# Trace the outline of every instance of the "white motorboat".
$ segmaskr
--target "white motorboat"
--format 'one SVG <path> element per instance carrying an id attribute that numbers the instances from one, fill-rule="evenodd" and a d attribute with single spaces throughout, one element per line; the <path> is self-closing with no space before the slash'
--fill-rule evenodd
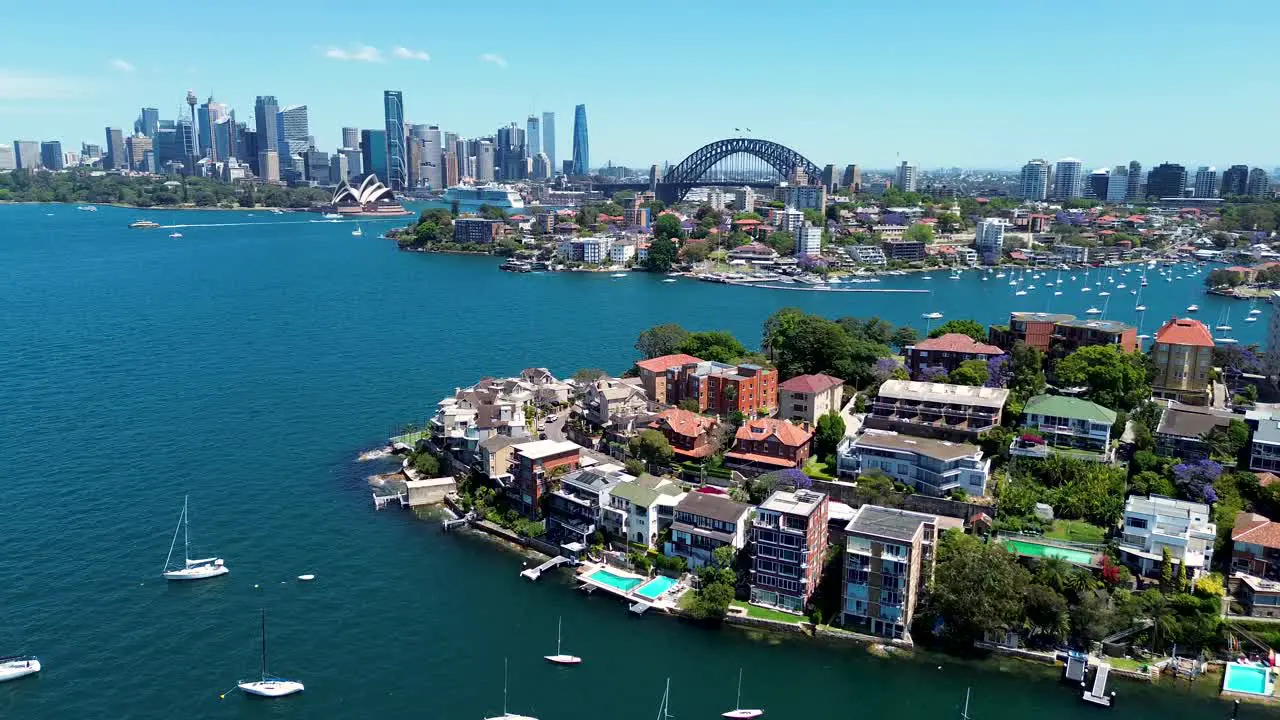
<path id="1" fill-rule="evenodd" d="M 933 276 L 929 276 L 927 275 L 922 277 L 923 280 L 931 280 Z"/>
<path id="2" fill-rule="evenodd" d="M 503 711 L 501 715 L 483 719 L 486 720 L 538 720 L 533 717 L 509 712 L 507 708 L 508 698 L 508 661 L 504 657 L 504 678 L 503 701 Z"/>
<path id="3" fill-rule="evenodd" d="M 628 273 L 614 273 L 610 275 L 612 276 L 610 277 L 617 278 L 624 278 L 628 277 Z"/>
<path id="4" fill-rule="evenodd" d="M 97 212 L 97 207 L 90 205 L 81 206 L 77 207 L 77 210 L 84 211 L 93 212 Z"/>
<path id="5" fill-rule="evenodd" d="M 1061 291 L 1056 291 L 1052 294 L 1055 296 L 1060 296 L 1064 293 Z"/>
<path id="6" fill-rule="evenodd" d="M 939 312 L 932 312 L 928 313 L 924 313 L 921 317 L 924 319 L 934 320 L 943 318 L 943 314 Z"/>
<path id="7" fill-rule="evenodd" d="M 178 232 L 174 232 L 168 235 L 168 237 L 172 239 L 178 239 L 183 237 L 182 233 Z"/>
<path id="8" fill-rule="evenodd" d="M 1249 311 L 1250 316 L 1251 315 L 1257 315 L 1263 312 L 1259 309 L 1255 307 Z"/>
<path id="9" fill-rule="evenodd" d="M 1023 296 L 1027 295 L 1027 291 L 1025 290 L 1019 290 L 1015 292 L 1015 296 Z"/>
<path id="10" fill-rule="evenodd" d="M 1102 314 L 1102 310 L 1092 307 L 1085 311 L 1087 315 L 1098 315 Z"/>
<path id="11" fill-rule="evenodd" d="M 7 656 L 0 658 L 0 682 L 13 680 L 40 672 L 42 667 L 38 658 L 34 656 Z"/>
<path id="12" fill-rule="evenodd" d="M 1098 293 L 1098 296 L 1102 297 L 1109 296 L 1110 296 L 1111 293 L 1107 291 L 1103 291 Z"/>
<path id="13" fill-rule="evenodd" d="M 1092 288 L 1088 286 L 1084 286 L 1080 288 L 1081 293 L 1082 292 L 1091 292 Z"/>
<path id="14" fill-rule="evenodd" d="M 666 278 L 661 281 L 664 283 L 674 283 L 678 282 L 675 279 L 671 278 Z"/>
<path id="15" fill-rule="evenodd" d="M 343 217 L 342 215 L 335 213 L 324 213 L 321 218 L 328 219 L 342 219 Z"/>
<path id="16" fill-rule="evenodd" d="M 1147 310 L 1147 306 L 1140 304 L 1136 306 L 1135 305 L 1135 310 L 1139 312 L 1143 312 Z"/>
<path id="17" fill-rule="evenodd" d="M 742 670 L 740 667 L 738 683 L 737 696 L 735 703 L 735 709 L 724 713 L 722 713 L 722 717 L 737 720 L 745 720 L 762 716 L 765 712 L 760 709 L 745 709 L 741 708 L 741 696 Z"/>
<path id="18" fill-rule="evenodd" d="M 317 577 L 313 574 L 304 574 L 297 577 L 298 581 L 306 582 L 313 581 Z"/>
<path id="19" fill-rule="evenodd" d="M 574 665 L 581 664 L 582 659 L 579 657 L 561 653 L 561 635 L 562 619 L 558 618 L 557 631 L 557 645 L 556 654 L 543 657 L 548 661 L 556 664 L 567 665 Z"/>
<path id="20" fill-rule="evenodd" d="M 1193 305 L 1189 305 L 1186 309 L 1187 312 L 1195 312 L 1199 310 L 1199 306 L 1195 304 L 1191 304 Z"/>
<path id="21" fill-rule="evenodd" d="M 1250 316 L 1245 318 L 1245 322 L 1255 322 L 1258 320 L 1257 316 Z"/>
<path id="22" fill-rule="evenodd" d="M 190 552 L 187 498 L 184 497 L 184 507 L 172 541 L 162 574 L 165 579 L 177 581 L 195 580 L 211 578 L 226 574 L 229 570 L 221 558 L 190 559 Z M 171 570 L 169 569 L 179 530 L 184 536 L 184 564 L 180 569 Z"/>
<path id="23" fill-rule="evenodd" d="M 274 698 L 295 694 L 304 690 L 304 685 L 299 682 L 271 676 L 268 671 L 265 620 L 265 609 L 262 609 L 261 630 L 262 634 L 261 651 L 261 679 L 252 681 L 241 680 L 236 685 L 244 692 L 256 696 Z"/>

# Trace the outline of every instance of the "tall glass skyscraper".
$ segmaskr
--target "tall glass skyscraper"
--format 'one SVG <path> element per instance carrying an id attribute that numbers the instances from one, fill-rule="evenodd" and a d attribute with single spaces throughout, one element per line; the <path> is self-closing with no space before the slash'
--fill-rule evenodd
<path id="1" fill-rule="evenodd" d="M 142 134 L 148 137 L 154 137 L 159 127 L 159 111 L 155 108 L 145 107 L 141 109 L 140 115 L 135 125 L 135 132 Z"/>
<path id="2" fill-rule="evenodd" d="M 385 130 L 361 130 L 361 150 L 362 164 L 364 173 L 376 175 L 383 184 L 387 184 L 389 179 L 388 172 L 388 149 L 387 134 Z"/>
<path id="3" fill-rule="evenodd" d="M 557 167 L 556 158 L 555 125 L 555 112 L 544 112 L 542 115 L 542 151 L 546 153 L 549 159 L 553 171 Z"/>
<path id="4" fill-rule="evenodd" d="M 527 147 L 529 156 L 533 157 L 542 151 L 540 125 L 538 117 L 534 115 L 530 115 L 527 119 L 526 128 Z"/>
<path id="5" fill-rule="evenodd" d="M 384 90 L 385 140 L 387 151 L 385 163 L 389 172 L 390 181 L 382 180 L 394 190 L 404 190 L 408 186 L 405 144 L 404 115 L 402 91 Z"/>
<path id="6" fill-rule="evenodd" d="M 279 147 L 278 138 L 278 125 L 276 118 L 279 108 L 278 102 L 275 96 L 257 96 L 255 103 L 255 126 L 259 151 L 278 151 Z"/>
<path id="7" fill-rule="evenodd" d="M 199 148 L 205 152 L 206 156 L 213 158 L 216 151 L 213 147 L 212 124 L 225 116 L 227 111 L 226 107 L 223 103 L 215 102 L 211 96 L 207 101 L 199 106 L 198 111 Z"/>
<path id="8" fill-rule="evenodd" d="M 589 162 L 588 133 L 586 113 L 586 108 L 584 104 L 579 104 L 575 108 L 573 135 L 572 175 L 579 176 L 589 175 Z"/>

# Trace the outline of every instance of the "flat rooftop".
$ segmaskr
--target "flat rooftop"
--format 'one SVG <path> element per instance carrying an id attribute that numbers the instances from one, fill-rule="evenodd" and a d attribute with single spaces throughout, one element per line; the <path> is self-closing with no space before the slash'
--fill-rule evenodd
<path id="1" fill-rule="evenodd" d="M 904 542 L 911 542 L 924 524 L 936 523 L 937 519 L 935 516 L 865 504 L 846 528 L 849 533 L 884 538 Z"/>
<path id="2" fill-rule="evenodd" d="M 867 431 L 854 439 L 853 447 L 866 447 L 915 453 L 939 460 L 949 461 L 972 456 L 980 452 L 980 448 L 976 445 L 903 435 L 896 433 L 873 431 Z"/>
<path id="3" fill-rule="evenodd" d="M 539 459 L 582 449 L 577 444 L 567 441 L 540 440 L 519 444 L 514 446 L 515 451 L 528 458 Z"/>
<path id="4" fill-rule="evenodd" d="M 947 404 L 956 404 L 976 406 L 998 409 L 1003 407 L 1010 391 L 1002 388 L 977 387 L 918 381 L 888 380 L 881 385 L 878 396 L 888 398 Z"/>
<path id="5" fill-rule="evenodd" d="M 765 502 L 760 505 L 760 509 L 794 515 L 809 516 L 820 506 L 827 496 L 822 493 L 809 490 L 798 490 L 794 492 L 784 491 L 775 491 Z"/>

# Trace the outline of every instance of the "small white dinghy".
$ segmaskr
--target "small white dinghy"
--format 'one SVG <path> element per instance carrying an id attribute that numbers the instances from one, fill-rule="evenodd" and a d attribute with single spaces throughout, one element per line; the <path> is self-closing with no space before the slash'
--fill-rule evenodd
<path id="1" fill-rule="evenodd" d="M 741 695 L 742 669 L 740 668 L 739 675 L 737 695 L 735 703 L 735 709 L 724 713 L 723 712 L 721 717 L 733 719 L 748 719 L 760 717 L 765 713 L 760 709 L 745 709 L 741 708 Z"/>
<path id="2" fill-rule="evenodd" d="M 172 541 L 162 574 L 166 580 L 181 581 L 205 579 L 223 575 L 230 572 L 221 558 L 190 559 L 187 500 L 184 496 L 184 507 Z M 169 569 L 179 530 L 183 532 L 184 542 L 184 566 L 174 570 Z"/>
<path id="3" fill-rule="evenodd" d="M 557 630 L 557 649 L 556 654 L 552 655 L 544 656 L 546 660 L 552 663 L 564 665 L 574 665 L 581 664 L 582 660 L 580 657 L 564 654 L 561 653 L 561 619 L 558 619 Z"/>
<path id="4" fill-rule="evenodd" d="M 13 680 L 40 672 L 42 667 L 38 658 L 34 656 L 7 656 L 0 658 L 0 682 Z"/>
<path id="5" fill-rule="evenodd" d="M 297 577 L 298 581 L 306 582 L 313 581 L 317 577 L 313 574 L 304 574 Z"/>
<path id="6" fill-rule="evenodd" d="M 262 609 L 262 643 L 261 666 L 261 679 L 254 681 L 240 681 L 236 684 L 243 692 L 257 696 L 273 698 L 286 696 L 300 692 L 304 690 L 304 685 L 299 682 L 271 676 L 268 672 L 265 626 L 265 609 Z"/>

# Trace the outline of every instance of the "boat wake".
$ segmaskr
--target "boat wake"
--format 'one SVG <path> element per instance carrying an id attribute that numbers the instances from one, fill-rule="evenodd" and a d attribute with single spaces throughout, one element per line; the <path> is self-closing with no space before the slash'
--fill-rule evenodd
<path id="1" fill-rule="evenodd" d="M 392 453 L 391 449 L 386 447 L 383 447 L 366 451 L 360 454 L 357 461 L 366 462 L 376 460 L 390 456 Z"/>
<path id="2" fill-rule="evenodd" d="M 162 225 L 161 228 L 203 228 L 274 225 L 301 224 L 319 223 L 331 221 L 313 220 L 303 220 L 301 221 L 259 222 L 243 222 L 188 224 L 180 224 Z"/>

